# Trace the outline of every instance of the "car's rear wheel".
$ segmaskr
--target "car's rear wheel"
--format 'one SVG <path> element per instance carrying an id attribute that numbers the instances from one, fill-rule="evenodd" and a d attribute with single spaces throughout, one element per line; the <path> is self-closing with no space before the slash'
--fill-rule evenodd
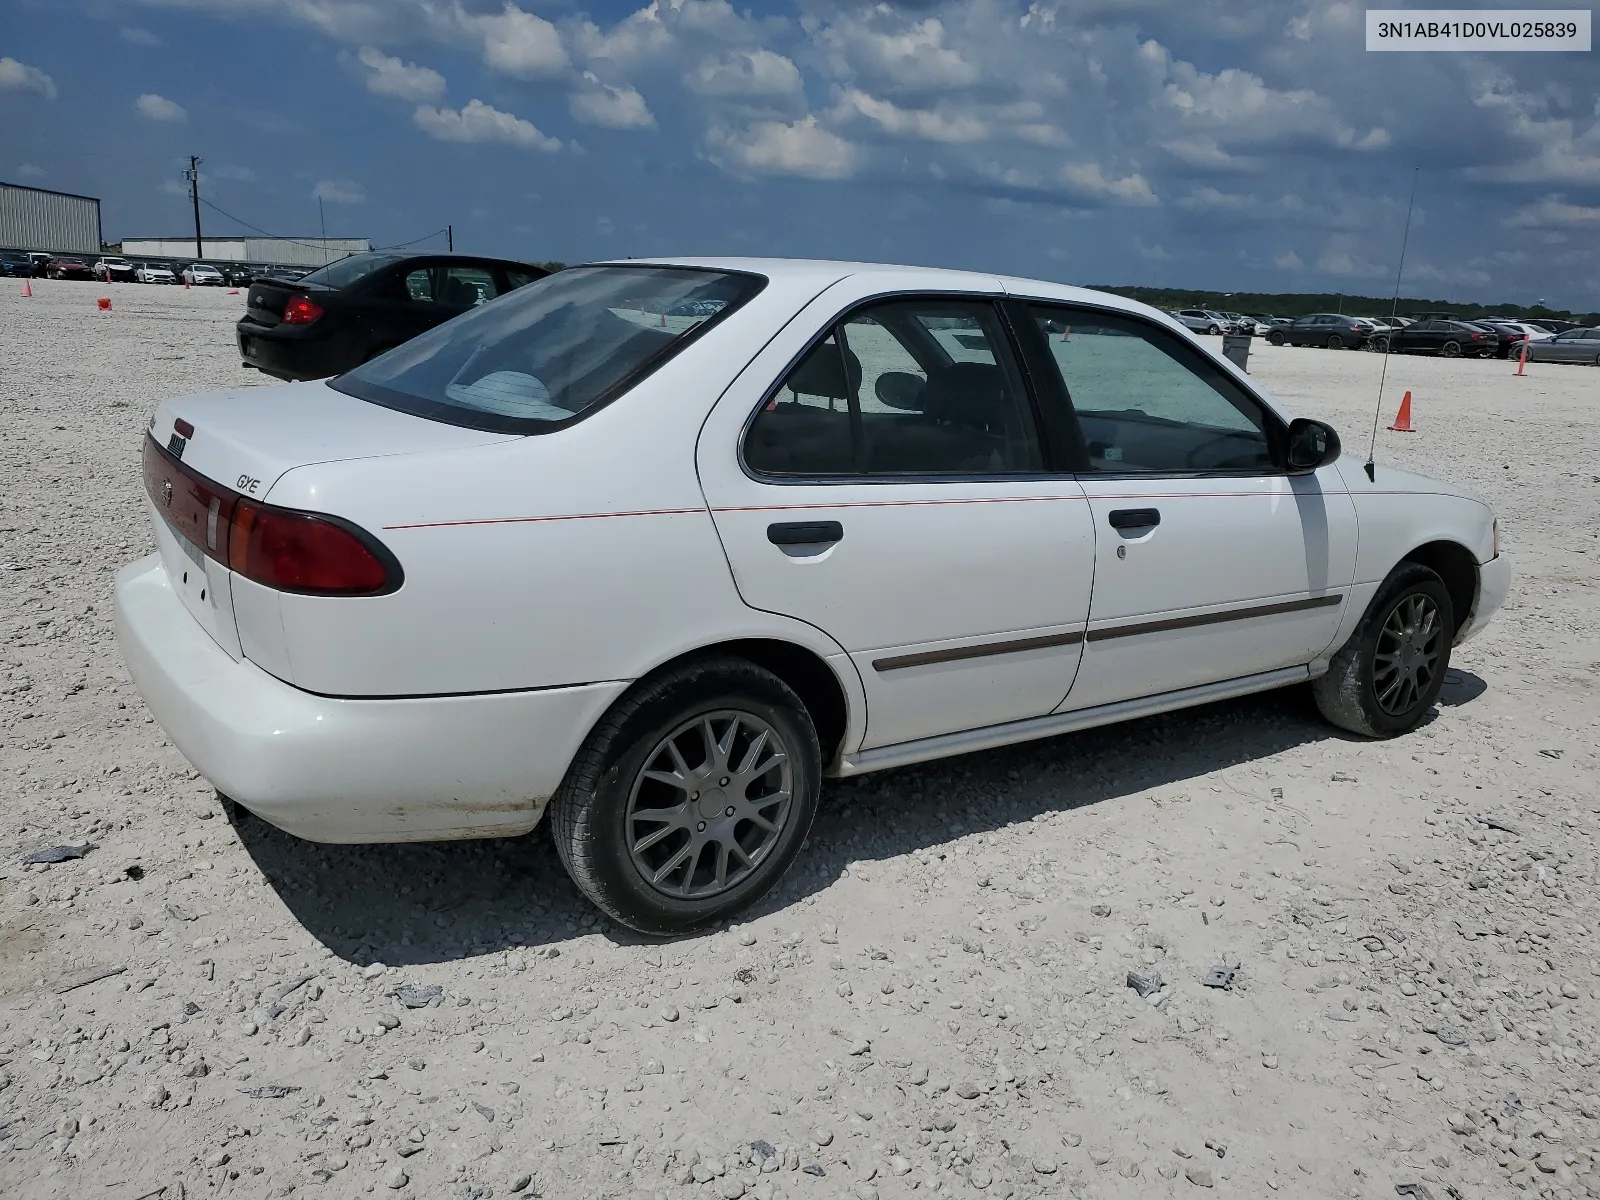
<path id="1" fill-rule="evenodd" d="M 1345 344 L 1342 338 L 1338 335 L 1330 335 L 1327 342 L 1327 347 L 1331 350 L 1341 350 L 1345 348 Z"/>
<path id="2" fill-rule="evenodd" d="M 1443 357 L 1453 358 L 1461 356 L 1462 351 L 1462 345 L 1457 341 L 1451 340 L 1444 343 L 1441 348 L 1440 352 Z"/>
<path id="3" fill-rule="evenodd" d="M 1220 335 L 1222 331 L 1218 325 L 1213 324 L 1208 327 L 1206 331 L 1208 334 L 1213 336 Z"/>
<path id="4" fill-rule="evenodd" d="M 742 910 L 768 892 L 788 869 L 810 831 L 820 787 L 821 755 L 816 729 L 800 698 L 777 676 L 741 658 L 710 657 L 683 664 L 639 685 L 614 706 L 584 743 L 551 803 L 551 827 L 560 858 L 576 884 L 593 903 L 622 924 L 646 934 L 673 935 L 693 931 Z"/>
<path id="5" fill-rule="evenodd" d="M 1445 677 L 1456 626 L 1450 594 L 1437 573 L 1419 564 L 1401 563 L 1384 582 L 1351 638 L 1333 657 L 1328 672 L 1313 682 L 1313 695 L 1323 716 L 1336 726 L 1364 736 L 1385 738 L 1411 731 L 1434 705 Z"/>
<path id="6" fill-rule="evenodd" d="M 1280 347 L 1284 345 L 1286 340 L 1284 334 L 1278 331 L 1275 331 L 1268 335 L 1268 340 L 1270 344 Z"/>
<path id="7" fill-rule="evenodd" d="M 1387 353 L 1390 347 L 1390 341 L 1388 337 L 1380 336 L 1372 339 L 1371 345 L 1374 351 L 1380 353 Z"/>

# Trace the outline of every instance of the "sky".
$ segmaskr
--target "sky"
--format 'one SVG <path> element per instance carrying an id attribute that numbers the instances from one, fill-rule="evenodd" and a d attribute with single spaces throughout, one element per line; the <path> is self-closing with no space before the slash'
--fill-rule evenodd
<path id="1" fill-rule="evenodd" d="M 862 259 L 988 270 L 1068 282 L 1382 295 L 1392 290 L 1412 184 L 1418 189 L 1402 290 L 1410 296 L 1600 308 L 1600 53 L 1400 54 L 1366 52 L 1363 7 L 1320 0 L 903 0 L 765 0 L 743 8 L 714 0 L 274 0 L 4 0 L 0 7 L 0 180 L 99 196 L 107 239 L 191 233 L 183 170 L 199 154 L 205 232 L 327 233 L 398 245 L 454 225 L 457 250 L 566 262 L 645 255 L 769 255 Z"/>

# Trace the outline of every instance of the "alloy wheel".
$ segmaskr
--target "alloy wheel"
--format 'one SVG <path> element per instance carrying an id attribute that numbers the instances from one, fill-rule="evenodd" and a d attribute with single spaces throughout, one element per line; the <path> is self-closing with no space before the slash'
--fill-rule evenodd
<path id="1" fill-rule="evenodd" d="M 1414 593 L 1405 597 L 1392 609 L 1379 633 L 1374 653 L 1373 680 L 1375 697 L 1380 708 L 1391 716 L 1399 716 L 1410 711 L 1427 691 L 1438 671 L 1442 653 L 1443 623 L 1437 603 L 1427 594 Z"/>
<path id="2" fill-rule="evenodd" d="M 625 817 L 625 833 L 631 861 L 643 880 L 655 890 L 678 899 L 706 899 L 735 888 L 762 864 L 779 840 L 792 808 L 793 776 L 789 751 L 775 727 L 751 713 L 731 709 L 702 714 L 677 727 L 651 750 L 632 785 Z"/>
<path id="3" fill-rule="evenodd" d="M 1455 341 L 1447 341 L 1441 349 L 1441 355 L 1448 358 L 1460 357 L 1462 350 L 1461 345 Z"/>

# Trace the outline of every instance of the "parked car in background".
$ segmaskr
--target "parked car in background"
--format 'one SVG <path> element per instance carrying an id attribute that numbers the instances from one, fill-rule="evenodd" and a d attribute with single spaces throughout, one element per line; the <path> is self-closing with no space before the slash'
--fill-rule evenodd
<path id="1" fill-rule="evenodd" d="M 134 275 L 137 282 L 148 284 L 172 284 L 176 283 L 176 277 L 169 267 L 158 263 L 143 262 L 136 265 Z"/>
<path id="2" fill-rule="evenodd" d="M 49 261 L 53 258 L 50 254 L 42 252 L 28 252 L 27 257 L 33 268 L 34 277 L 46 277 Z"/>
<path id="3" fill-rule="evenodd" d="M 1215 336 L 1235 331 L 1233 322 L 1222 313 L 1211 310 L 1185 309 L 1173 313 L 1175 319 L 1192 331 L 1204 333 Z"/>
<path id="4" fill-rule="evenodd" d="M 1512 322 L 1485 318 L 1469 322 L 1494 334 L 1496 338 L 1496 345 L 1493 352 L 1496 358 L 1508 359 L 1514 354 L 1519 353 L 1521 344 L 1527 340 L 1527 336 L 1521 326 Z"/>
<path id="5" fill-rule="evenodd" d="M 1576 363 L 1600 366 L 1600 328 L 1575 327 L 1546 340 L 1530 342 L 1528 348 L 1530 361 Z"/>
<path id="6" fill-rule="evenodd" d="M 1336 314 L 1311 314 L 1297 319 L 1287 326 L 1273 329 L 1267 336 L 1272 345 L 1321 346 L 1333 349 L 1358 349 L 1365 346 L 1373 331 L 1373 326 L 1363 319 Z"/>
<path id="7" fill-rule="evenodd" d="M 184 281 L 193 286 L 224 286 L 225 278 L 222 272 L 214 265 L 204 262 L 196 262 L 185 267 L 182 273 Z"/>
<path id="8" fill-rule="evenodd" d="M 25 253 L 10 251 L 0 252 L 0 275 L 8 277 L 32 277 L 34 273 L 32 262 Z"/>
<path id="9" fill-rule="evenodd" d="M 1459 489 L 1379 464 L 1373 483 L 1327 424 L 1289 415 L 1193 336 L 1120 296 L 989 274 L 790 260 L 611 262 L 565 270 L 478 308 L 335 380 L 177 398 L 158 405 L 142 438 L 147 511 L 157 551 L 122 570 L 115 586 L 116 636 L 152 716 L 216 790 L 294 835 L 324 842 L 417 841 L 525 834 L 547 816 L 560 859 L 580 890 L 619 923 L 656 936 L 703 928 L 754 904 L 791 868 L 810 832 L 823 782 L 1306 682 L 1329 722 L 1367 738 L 1409 733 L 1432 712 L 1456 646 L 1483 629 L 1511 580 L 1490 506 Z M 512 266 L 377 256 L 340 265 L 377 287 L 374 304 L 442 294 L 469 269 L 511 279 Z M 682 324 L 649 319 L 695 301 L 722 302 L 716 314 Z M 327 271 L 301 295 L 332 302 Z"/>
<path id="10" fill-rule="evenodd" d="M 1508 322 L 1522 331 L 1527 341 L 1531 342 L 1548 340 L 1556 335 L 1541 327 L 1530 323 L 1519 321 L 1512 321 Z"/>
<path id="11" fill-rule="evenodd" d="M 534 264 L 469 256 L 368 253 L 349 256 L 291 282 L 259 277 L 249 287 L 246 312 L 235 327 L 243 365 L 286 380 L 321 379 L 344 372 L 498 296 L 549 274 Z"/>
<path id="12" fill-rule="evenodd" d="M 1256 315 L 1253 319 L 1256 325 L 1258 336 L 1269 336 L 1272 330 L 1290 326 L 1293 322 L 1292 318 L 1274 316 L 1270 315 Z"/>
<path id="13" fill-rule="evenodd" d="M 116 257 L 103 257 L 94 264 L 93 273 L 96 279 L 109 282 L 135 282 L 135 269 L 133 264 L 124 258 Z"/>
<path id="14" fill-rule="evenodd" d="M 1529 318 L 1527 322 L 1545 330 L 1553 335 L 1558 334 L 1582 327 L 1576 322 L 1559 319 Z"/>
<path id="15" fill-rule="evenodd" d="M 49 258 L 46 270 L 47 277 L 55 279 L 75 279 L 92 280 L 94 276 L 91 266 L 80 258 L 61 256 Z"/>
<path id="16" fill-rule="evenodd" d="M 1459 320 L 1426 319 L 1414 321 L 1403 329 L 1378 334 L 1374 339 L 1374 349 L 1401 353 L 1432 353 L 1447 357 L 1485 357 L 1495 352 L 1499 337 L 1497 333 L 1474 324 Z"/>
<path id="17" fill-rule="evenodd" d="M 258 268 L 249 264 L 224 264 L 220 269 L 228 286 L 233 287 L 246 287 L 258 276 Z"/>
<path id="18" fill-rule="evenodd" d="M 1233 332 L 1254 336 L 1258 331 L 1257 325 L 1253 317 L 1237 313 L 1227 312 L 1222 314 L 1233 324 Z"/>

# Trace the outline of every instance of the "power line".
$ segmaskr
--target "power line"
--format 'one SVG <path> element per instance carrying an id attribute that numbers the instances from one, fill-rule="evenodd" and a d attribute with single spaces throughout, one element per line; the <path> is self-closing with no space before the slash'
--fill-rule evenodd
<path id="1" fill-rule="evenodd" d="M 202 196 L 200 202 L 225 217 L 244 227 L 265 237 L 313 249 L 326 249 L 325 245 L 318 245 L 271 233 L 222 209 Z M 390 250 L 403 249 L 445 234 L 444 228 L 408 241 L 392 245 L 373 247 L 379 250 Z"/>

